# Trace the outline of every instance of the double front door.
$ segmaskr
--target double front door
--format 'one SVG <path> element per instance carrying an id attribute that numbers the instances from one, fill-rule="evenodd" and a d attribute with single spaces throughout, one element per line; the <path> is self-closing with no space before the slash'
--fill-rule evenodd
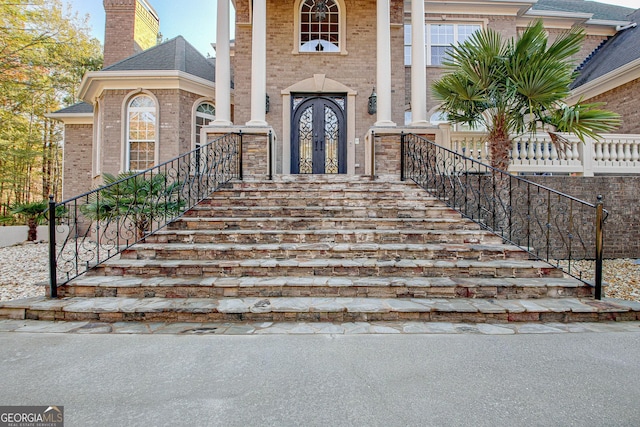
<path id="1" fill-rule="evenodd" d="M 292 97 L 292 123 L 291 172 L 295 174 L 331 174 L 346 173 L 346 144 L 345 97 L 340 95 L 328 96 L 301 95 Z"/>

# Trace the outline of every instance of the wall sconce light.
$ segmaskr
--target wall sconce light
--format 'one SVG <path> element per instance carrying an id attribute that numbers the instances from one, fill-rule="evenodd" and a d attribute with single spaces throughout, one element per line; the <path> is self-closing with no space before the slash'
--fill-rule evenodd
<path id="1" fill-rule="evenodd" d="M 268 94 L 266 94 L 265 107 L 265 113 L 268 114 L 270 110 L 270 98 Z"/>
<path id="2" fill-rule="evenodd" d="M 372 92 L 368 99 L 368 112 L 371 116 L 372 115 L 376 114 L 377 110 L 377 95 L 375 91 L 375 85 L 372 90 Z"/>

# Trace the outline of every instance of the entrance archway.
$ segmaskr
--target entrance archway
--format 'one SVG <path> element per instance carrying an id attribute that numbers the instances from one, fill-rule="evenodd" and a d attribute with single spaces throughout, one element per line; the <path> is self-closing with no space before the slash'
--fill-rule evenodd
<path id="1" fill-rule="evenodd" d="M 343 174 L 347 172 L 346 157 L 346 128 L 345 95 L 321 96 L 315 95 L 292 95 L 291 152 L 291 173 L 298 174 Z"/>
<path id="2" fill-rule="evenodd" d="M 339 103 L 344 102 L 342 110 L 344 125 L 340 128 L 344 130 L 344 141 L 343 156 L 340 160 L 343 168 L 338 173 L 355 174 L 355 147 L 354 143 L 356 126 L 355 103 L 357 92 L 341 83 L 327 78 L 324 74 L 317 74 L 312 77 L 301 81 L 281 91 L 283 110 L 283 124 L 282 141 L 277 150 L 282 153 L 280 170 L 285 174 L 298 173 L 292 161 L 293 155 L 294 114 L 298 111 L 300 104 L 310 98 L 327 98 Z M 342 98 L 344 101 L 336 101 L 336 97 Z"/>

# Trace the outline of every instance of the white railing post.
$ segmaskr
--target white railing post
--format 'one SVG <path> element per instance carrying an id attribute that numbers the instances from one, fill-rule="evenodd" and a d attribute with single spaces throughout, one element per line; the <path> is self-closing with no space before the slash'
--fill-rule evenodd
<path id="1" fill-rule="evenodd" d="M 579 145 L 582 144 L 578 141 L 572 141 L 570 149 L 571 151 L 571 160 L 580 160 L 580 156 Z M 592 152 L 593 150 L 593 145 L 592 147 Z"/>
<path id="2" fill-rule="evenodd" d="M 625 144 L 625 140 L 618 140 L 617 146 L 618 156 L 618 162 L 623 163 L 624 167 L 626 164 L 627 159 L 625 156 L 624 148 Z"/>
<path id="3" fill-rule="evenodd" d="M 631 145 L 630 141 L 625 141 L 624 146 L 624 158 L 627 166 L 631 166 L 632 159 L 631 152 Z"/>
<path id="4" fill-rule="evenodd" d="M 442 123 L 438 125 L 439 131 L 436 135 L 436 143 L 444 147 L 453 151 L 457 151 L 452 147 L 451 132 L 451 125 L 448 123 Z"/>
<path id="5" fill-rule="evenodd" d="M 582 176 L 594 176 L 594 168 L 595 158 L 594 146 L 598 142 L 590 138 L 583 143 L 578 142 L 577 144 L 579 153 L 579 157 L 582 168 Z"/>

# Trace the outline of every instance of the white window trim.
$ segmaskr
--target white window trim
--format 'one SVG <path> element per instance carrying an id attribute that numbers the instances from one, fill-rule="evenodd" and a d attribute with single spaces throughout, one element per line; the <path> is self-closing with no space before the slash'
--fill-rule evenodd
<path id="1" fill-rule="evenodd" d="M 101 163 L 102 161 L 102 136 L 103 132 L 102 128 L 103 124 L 103 105 L 102 98 L 98 98 L 94 104 L 94 111 L 93 148 L 92 157 L 93 161 L 92 170 L 92 178 L 95 179 L 101 175 L 102 167 Z"/>
<path id="2" fill-rule="evenodd" d="M 159 102 L 154 94 L 145 90 L 137 90 L 129 93 L 125 96 L 122 106 L 122 125 L 122 144 L 121 167 L 121 172 L 127 172 L 131 171 L 129 165 L 130 161 L 129 138 L 129 105 L 134 98 L 138 96 L 145 95 L 149 96 L 154 101 L 155 109 L 156 125 L 154 145 L 154 165 L 158 165 L 159 153 L 159 138 L 161 126 L 160 125 Z"/>
<path id="3" fill-rule="evenodd" d="M 339 17 L 339 23 L 338 21 L 339 28 L 338 32 L 339 36 L 339 52 L 310 52 L 300 51 L 300 16 L 302 4 L 306 0 L 295 0 L 293 11 L 294 12 L 293 41 L 293 47 L 292 54 L 296 55 L 300 54 L 307 55 L 347 55 L 346 42 L 346 6 L 344 0 L 334 0 L 338 7 Z"/>

